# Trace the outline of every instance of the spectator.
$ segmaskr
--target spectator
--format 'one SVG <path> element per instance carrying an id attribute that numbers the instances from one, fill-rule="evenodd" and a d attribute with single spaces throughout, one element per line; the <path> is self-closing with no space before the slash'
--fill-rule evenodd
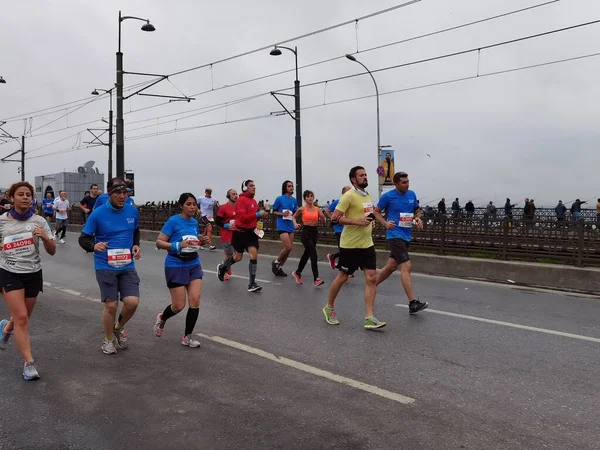
<path id="1" fill-rule="evenodd" d="M 1 215 L 7 212 L 11 209 L 11 205 L 10 202 L 7 197 L 7 193 L 5 192 L 1 194 L 0 205 L 0 215 Z"/>
<path id="2" fill-rule="evenodd" d="M 529 203 L 530 207 L 530 219 L 533 220 L 535 219 L 535 215 L 537 207 L 536 206 L 534 202 L 534 199 L 531 199 Z"/>
<path id="3" fill-rule="evenodd" d="M 495 205 L 494 205 L 492 201 L 490 201 L 487 206 L 486 208 L 486 212 L 489 218 L 491 218 L 495 219 L 497 214 L 497 209 Z"/>
<path id="4" fill-rule="evenodd" d="M 472 219 L 474 215 L 475 207 L 472 201 L 473 200 L 468 199 L 470 200 L 465 204 L 465 210 L 467 214 L 467 218 L 470 219 Z"/>
<path id="5" fill-rule="evenodd" d="M 460 207 L 459 198 L 456 198 L 451 207 L 453 215 L 453 218 L 458 218 L 460 210 Z"/>
<path id="6" fill-rule="evenodd" d="M 570 210 L 572 215 L 572 219 L 573 221 L 577 221 L 582 217 L 581 210 L 581 205 L 587 203 L 586 201 L 581 201 L 580 199 L 576 199 L 573 203 Z"/>
<path id="7" fill-rule="evenodd" d="M 438 212 L 440 216 L 445 216 L 446 214 L 446 209 L 445 198 L 442 198 L 438 204 Z"/>
<path id="8" fill-rule="evenodd" d="M 271 204 L 270 204 L 268 199 L 264 201 L 264 210 L 269 213 L 271 212 L 272 208 Z"/>
<path id="9" fill-rule="evenodd" d="M 504 208 L 505 215 L 508 220 L 508 225 L 512 227 L 513 212 L 513 208 L 517 205 L 511 203 L 510 198 L 507 198 L 505 203 Z"/>
<path id="10" fill-rule="evenodd" d="M 557 216 L 557 221 L 561 222 L 565 220 L 565 218 L 567 210 L 566 206 L 563 204 L 562 200 L 560 200 L 555 208 L 556 218 Z"/>
<path id="11" fill-rule="evenodd" d="M 523 210 L 523 220 L 527 221 L 531 220 L 532 216 L 531 213 L 531 209 L 530 202 L 528 198 L 525 198 L 525 202 Z"/>
<path id="12" fill-rule="evenodd" d="M 597 201 L 596 210 L 597 222 L 600 222 L 600 199 L 599 197 Z"/>

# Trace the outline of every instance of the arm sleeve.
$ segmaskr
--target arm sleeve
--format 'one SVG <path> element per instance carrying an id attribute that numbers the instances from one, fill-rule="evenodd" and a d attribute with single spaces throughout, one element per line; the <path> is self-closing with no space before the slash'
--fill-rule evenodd
<path id="1" fill-rule="evenodd" d="M 215 218 L 215 222 L 218 227 L 224 227 L 224 218 L 217 213 L 217 215 Z"/>
<path id="2" fill-rule="evenodd" d="M 93 236 L 82 232 L 80 236 L 78 241 L 80 246 L 87 252 L 92 252 L 94 251 L 95 239 Z"/>
<path id="3" fill-rule="evenodd" d="M 139 246 L 140 244 L 140 231 L 139 227 L 134 230 L 133 243 L 134 246 Z"/>

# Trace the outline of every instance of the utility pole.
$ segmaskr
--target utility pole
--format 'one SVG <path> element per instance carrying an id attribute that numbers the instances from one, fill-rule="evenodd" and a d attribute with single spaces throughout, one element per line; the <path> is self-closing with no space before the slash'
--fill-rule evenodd
<path id="1" fill-rule="evenodd" d="M 21 174 L 21 181 L 25 181 L 25 134 L 21 138 L 21 148 L 18 150 L 0 159 L 0 162 L 4 163 L 7 162 L 17 162 L 21 164 L 21 166 L 19 170 Z M 1 127 L 7 122 L 0 122 L 0 139 L 10 139 L 14 140 L 18 142 L 19 138 L 11 135 Z M 21 154 L 21 158 L 17 160 L 18 159 L 8 159 L 11 157 L 19 153 Z"/>
<path id="2" fill-rule="evenodd" d="M 25 137 L 23 134 L 21 142 L 21 181 L 25 181 Z"/>

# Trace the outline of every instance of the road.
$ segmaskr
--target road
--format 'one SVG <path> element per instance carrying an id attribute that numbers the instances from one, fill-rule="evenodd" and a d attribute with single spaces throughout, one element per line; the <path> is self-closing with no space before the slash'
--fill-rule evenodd
<path id="1" fill-rule="evenodd" d="M 222 284 L 214 274 L 221 252 L 200 252 L 206 275 L 197 330 L 202 348 L 192 349 L 179 345 L 186 315 L 180 314 L 169 321 L 160 340 L 151 333 L 155 317 L 168 303 L 162 263 L 165 253 L 154 250 L 152 243 L 142 243 L 143 257 L 137 265 L 141 280 L 141 305 L 128 327 L 131 348 L 110 357 L 101 353 L 100 304 L 91 255 L 86 255 L 76 243 L 77 235 L 70 233 L 53 258 L 44 255 L 45 292 L 40 297 L 30 326 L 34 353 L 42 379 L 31 383 L 22 382 L 19 357 L 12 343 L 0 356 L 0 448 L 152 449 L 187 448 L 234 449 L 600 449 L 600 299 L 596 298 L 462 280 L 416 275 L 413 282 L 421 299 L 430 302 L 430 308 L 416 316 L 409 316 L 398 278 L 392 277 L 379 288 L 375 315 L 389 325 L 380 331 L 363 330 L 363 282 L 360 275 L 343 288 L 336 307 L 341 326 L 327 326 L 321 313 L 334 272 L 324 264 L 319 264 L 325 286 L 296 285 L 291 277 L 276 280 L 270 273 L 268 257 L 259 258 L 258 278 L 265 288 L 259 295 L 246 292 L 247 259 L 232 268 L 237 276 Z M 290 272 L 298 261 L 290 259 L 285 268 Z M 0 303 L 0 316 L 7 316 L 6 304 Z"/>

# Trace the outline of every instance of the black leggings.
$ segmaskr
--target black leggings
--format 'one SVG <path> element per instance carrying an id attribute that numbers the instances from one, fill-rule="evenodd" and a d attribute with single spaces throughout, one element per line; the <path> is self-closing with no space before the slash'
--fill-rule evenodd
<path id="1" fill-rule="evenodd" d="M 314 226 L 303 226 L 301 237 L 301 241 L 305 249 L 300 260 L 296 273 L 300 275 L 302 271 L 305 267 L 310 257 L 313 275 L 315 280 L 319 277 L 317 259 L 317 252 L 316 248 L 318 237 L 318 229 Z"/>

